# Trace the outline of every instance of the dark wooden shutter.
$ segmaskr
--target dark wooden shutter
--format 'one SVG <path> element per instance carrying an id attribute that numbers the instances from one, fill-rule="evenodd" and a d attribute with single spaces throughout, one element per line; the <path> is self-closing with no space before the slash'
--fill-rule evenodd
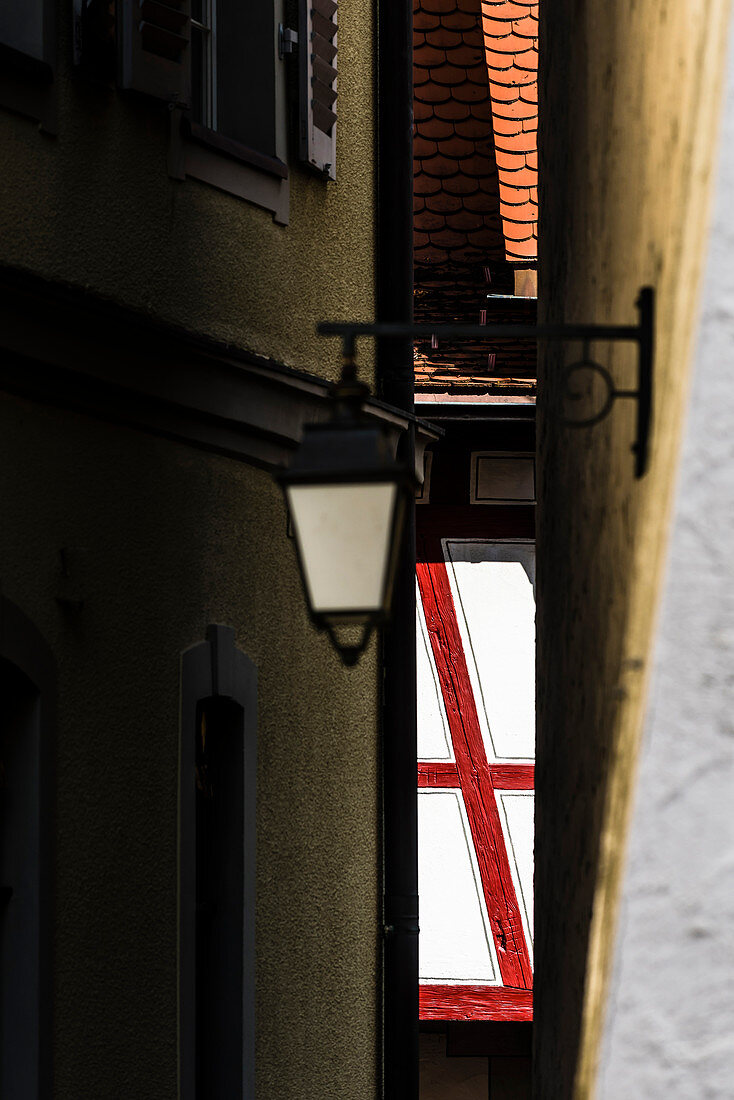
<path id="1" fill-rule="evenodd" d="M 337 0 L 301 0 L 300 41 L 301 97 L 301 159 L 330 179 L 335 179 L 337 75 Z"/>
<path id="2" fill-rule="evenodd" d="M 188 106 L 190 99 L 190 1 L 186 0 L 123 0 L 119 7 L 121 19 L 120 32 L 121 61 L 120 80 L 122 87 L 144 93 L 166 101 Z"/>

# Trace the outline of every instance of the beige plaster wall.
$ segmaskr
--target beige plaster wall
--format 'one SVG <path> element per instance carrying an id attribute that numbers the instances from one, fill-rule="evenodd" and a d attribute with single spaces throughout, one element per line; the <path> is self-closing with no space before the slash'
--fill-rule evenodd
<path id="1" fill-rule="evenodd" d="M 539 404 L 540 495 L 538 540 L 539 632 L 536 918 L 535 1092 L 536 1100 L 592 1097 L 608 979 L 626 830 L 646 688 L 648 663 L 687 386 L 687 372 L 706 240 L 728 5 L 725 1 L 624 0 L 620 2 L 555 0 L 541 5 L 540 57 L 541 177 L 540 274 L 541 315 L 559 321 L 634 322 L 637 288 L 652 284 L 657 292 L 656 383 L 651 469 L 643 481 L 635 482 L 630 448 L 634 430 L 633 403 L 617 403 L 608 419 L 594 429 L 562 430 L 561 365 L 578 354 L 578 347 L 540 349 L 541 397 Z M 622 387 L 635 385 L 633 350 L 601 344 L 592 350 Z"/>
<path id="2" fill-rule="evenodd" d="M 259 1100 L 345 1100 L 375 1095 L 377 1072 L 377 684 L 374 646 L 356 670 L 344 671 L 324 638 L 316 636 L 307 621 L 281 496 L 268 474 L 194 449 L 2 395 L 0 406 L 0 585 L 46 636 L 59 661 L 60 717 L 57 768 L 57 894 L 54 978 L 56 1097 L 172 1097 L 176 1095 L 176 877 L 179 655 L 215 621 L 235 626 L 239 644 L 259 669 L 257 1003 Z M 177 181 L 168 176 L 169 113 L 166 106 L 83 81 L 71 69 L 71 8 L 58 3 L 58 136 L 48 137 L 31 120 L 0 109 L 0 261 L 80 286 L 179 325 L 326 377 L 337 375 L 339 350 L 314 335 L 318 319 L 373 317 L 373 113 L 372 3 L 349 0 L 340 6 L 337 181 L 329 185 L 300 168 L 290 148 L 290 226 L 275 225 L 269 213 L 193 179 Z M 86 605 L 78 617 L 65 616 L 56 603 L 60 548 L 67 546 Z"/>
<path id="3" fill-rule="evenodd" d="M 316 339 L 315 322 L 325 318 L 371 319 L 373 313 L 373 106 L 372 5 L 370 0 L 349 0 L 339 8 L 339 115 L 336 182 L 328 184 L 298 166 L 297 149 L 290 140 L 290 226 L 277 226 L 268 212 L 196 180 L 174 181 L 167 173 L 169 117 L 168 106 L 84 81 L 71 70 L 71 10 L 58 2 L 58 69 L 59 121 L 57 137 L 42 135 L 34 122 L 0 109 L 0 145 L 4 151 L 0 187 L 0 261 L 89 288 L 182 325 L 272 357 L 291 366 L 333 377 L 338 367 L 338 349 Z"/>
<path id="4" fill-rule="evenodd" d="M 203 638 L 208 622 L 232 624 L 239 645 L 259 667 L 259 714 L 257 840 L 257 1100 L 361 1100 L 375 1095 L 378 900 L 376 694 L 374 646 L 357 670 L 348 671 L 307 621 L 281 495 L 268 474 L 217 456 L 19 399 L 4 397 L 0 405 L 0 579 L 3 593 L 33 620 L 57 655 L 59 680 L 59 730 L 55 766 L 54 1052 L 56 1061 L 54 1098 L 174 1098 L 177 1094 L 177 809 L 180 652 Z M 85 603 L 81 613 L 64 612 L 58 604 L 61 547 L 69 548 L 70 584 Z"/>

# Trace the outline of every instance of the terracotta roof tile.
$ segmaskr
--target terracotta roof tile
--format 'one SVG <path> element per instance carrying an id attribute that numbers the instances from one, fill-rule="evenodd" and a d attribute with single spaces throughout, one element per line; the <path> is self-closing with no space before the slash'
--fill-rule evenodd
<path id="1" fill-rule="evenodd" d="M 512 241 L 514 245 L 520 242 L 527 242 L 533 238 L 533 233 L 532 226 L 525 222 L 517 222 L 507 219 L 503 219 L 503 225 L 506 237 L 508 241 Z"/>
<path id="2" fill-rule="evenodd" d="M 443 179 L 448 179 L 457 176 L 460 172 L 460 167 L 457 158 L 437 154 L 431 157 L 423 158 L 420 163 L 420 170 L 428 175 Z M 443 149 L 444 143 L 439 146 Z"/>
<path id="3" fill-rule="evenodd" d="M 496 141 L 496 148 L 498 153 L 512 153 L 526 158 L 535 152 L 537 142 L 535 133 L 518 130 L 516 120 L 509 120 L 515 133 L 498 134 Z"/>
<path id="4" fill-rule="evenodd" d="M 466 231 L 481 230 L 484 228 L 485 220 L 480 213 L 471 211 L 463 207 L 455 212 L 448 213 L 445 218 L 446 223 L 453 229 Z"/>
<path id="5" fill-rule="evenodd" d="M 537 48 L 529 48 L 522 52 L 518 52 L 513 55 L 513 62 L 515 67 L 521 71 L 537 76 Z"/>
<path id="6" fill-rule="evenodd" d="M 463 38 L 461 29 L 447 26 L 445 22 L 440 21 L 436 29 L 426 33 L 426 41 L 431 43 L 435 47 L 447 50 L 461 49 L 463 46 Z M 465 18 L 462 14 L 461 18 Z"/>
<path id="7" fill-rule="evenodd" d="M 443 267 L 449 262 L 449 253 L 444 249 L 439 249 L 431 245 L 427 245 L 421 249 L 424 261 L 428 266 L 433 265 Z"/>
<path id="8" fill-rule="evenodd" d="M 472 111 L 468 103 L 461 103 L 449 96 L 447 100 L 436 106 L 435 113 L 438 118 L 446 120 L 462 120 L 471 117 Z M 491 128 L 491 120 L 489 124 Z"/>
<path id="9" fill-rule="evenodd" d="M 513 256 L 529 260 L 535 260 L 537 256 L 537 238 L 534 236 L 523 241 L 512 241 L 512 248 L 508 246 L 508 250 Z"/>
<path id="10" fill-rule="evenodd" d="M 452 91 L 454 90 L 447 86 L 442 86 L 432 81 L 428 81 L 421 87 L 421 94 L 424 102 L 435 104 L 446 103 L 452 100 Z"/>
<path id="11" fill-rule="evenodd" d="M 440 145 L 443 154 L 447 157 L 453 158 L 457 161 L 462 161 L 471 157 L 477 152 L 477 148 L 482 143 L 474 142 L 455 133 L 441 141 Z"/>
<path id="12" fill-rule="evenodd" d="M 440 22 L 442 28 L 464 32 L 462 31 L 472 30 L 476 23 L 476 11 L 461 11 L 457 9 L 452 11 L 447 11 L 442 14 Z"/>
<path id="13" fill-rule="evenodd" d="M 505 21 L 516 19 L 521 19 L 528 15 L 528 5 L 520 3 L 507 2 L 495 5 L 493 17 Z"/>
<path id="14" fill-rule="evenodd" d="M 515 34 L 525 38 L 537 39 L 538 33 L 538 21 L 537 16 L 525 15 L 525 18 L 513 19 L 513 30 Z"/>
<path id="15" fill-rule="evenodd" d="M 509 119 L 514 119 L 522 121 L 527 120 L 533 120 L 537 129 L 537 106 L 535 105 L 526 103 L 518 98 L 513 102 L 495 102 L 493 105 L 493 111 L 494 115 Z"/>
<path id="16" fill-rule="evenodd" d="M 446 214 L 456 212 L 463 209 L 465 205 L 461 196 L 451 194 L 444 190 L 440 190 L 430 198 L 430 210 Z"/>
<path id="17" fill-rule="evenodd" d="M 430 68 L 429 73 L 430 80 L 442 86 L 451 87 L 452 90 L 461 89 L 467 79 L 466 70 L 447 63 L 443 63 Z"/>
<path id="18" fill-rule="evenodd" d="M 465 174 L 457 174 L 452 177 L 443 180 L 443 189 L 455 195 L 471 195 L 479 190 L 479 186 L 476 180 Z"/>
<path id="19" fill-rule="evenodd" d="M 497 71 L 507 71 L 514 67 L 515 63 L 515 55 L 511 53 L 499 53 L 487 47 L 486 52 L 487 62 L 488 66 Z"/>
<path id="20" fill-rule="evenodd" d="M 506 148 L 506 143 L 504 137 L 514 136 L 519 132 L 516 120 L 512 119 L 505 119 L 500 116 L 493 115 L 493 127 L 497 144 L 503 144 Z"/>
<path id="21" fill-rule="evenodd" d="M 508 258 L 525 259 L 533 257 L 532 249 L 536 234 L 537 212 L 533 204 L 525 201 L 520 192 L 535 190 L 537 185 L 537 54 L 538 8 L 537 0 L 482 0 L 483 28 L 493 112 L 493 124 L 497 149 L 500 195 L 502 202 Z M 518 238 L 517 212 L 524 209 L 528 230 L 521 244 Z M 511 224 L 504 213 L 511 207 L 515 212 L 515 219 Z M 523 164 L 517 159 L 523 155 Z"/>
<path id="22" fill-rule="evenodd" d="M 441 191 L 441 181 L 428 176 L 423 173 L 418 173 L 414 180 L 414 192 L 421 195 L 431 195 Z"/>
<path id="23" fill-rule="evenodd" d="M 433 105 L 419 100 L 415 96 L 413 106 L 414 118 L 417 123 L 431 119 L 432 119 L 434 112 Z"/>
<path id="24" fill-rule="evenodd" d="M 426 40 L 425 44 L 421 44 L 418 48 L 417 58 L 414 64 L 415 68 L 414 75 L 414 85 L 417 81 L 417 74 L 419 70 L 425 70 L 429 73 L 433 66 L 441 65 L 447 61 L 446 48 L 436 48 L 436 43 L 435 36 L 431 36 L 430 43 Z"/>
<path id="25" fill-rule="evenodd" d="M 465 82 L 459 86 L 452 87 L 451 91 L 454 98 L 459 102 L 463 103 L 482 104 L 486 103 L 487 97 L 487 90 L 486 85 L 474 84 Z"/>
<path id="26" fill-rule="evenodd" d="M 431 13 L 441 17 L 448 11 L 454 11 L 457 7 L 455 0 L 420 0 L 420 13 Z"/>
<path id="27" fill-rule="evenodd" d="M 492 224 L 496 227 L 498 235 L 497 247 L 501 249 L 501 229 L 497 196 L 486 192 L 485 190 L 480 190 L 474 194 L 464 197 L 463 201 L 463 205 L 467 210 L 484 214 L 488 217 L 492 214 L 493 218 Z"/>
<path id="28" fill-rule="evenodd" d="M 521 88 L 525 87 L 535 89 L 537 89 L 537 82 L 535 78 L 535 74 L 517 66 L 514 62 L 515 60 L 515 55 L 513 55 L 510 67 L 501 70 L 503 83 L 511 84 Z"/>
<path id="29" fill-rule="evenodd" d="M 478 147 L 492 147 L 491 128 L 491 121 L 488 129 L 488 119 L 470 116 L 465 119 L 456 120 L 454 127 L 456 134 L 463 138 L 474 140 Z"/>
<path id="30" fill-rule="evenodd" d="M 429 210 L 425 210 L 420 220 L 421 230 L 428 234 L 430 241 L 436 243 L 436 232 L 446 227 L 448 220 L 445 214 L 436 212 Z M 462 228 L 459 226 L 452 226 L 452 228 Z"/>
<path id="31" fill-rule="evenodd" d="M 420 132 L 416 132 L 414 139 L 413 152 L 415 157 L 420 158 L 429 157 L 435 155 L 438 151 L 438 143 L 434 140 L 428 140 L 426 137 L 422 136 Z"/>
<path id="32" fill-rule="evenodd" d="M 511 171 L 507 171 L 506 176 L 508 186 L 514 188 L 529 188 L 536 184 L 537 178 L 537 169 L 530 168 L 526 166 Z"/>
<path id="33" fill-rule="evenodd" d="M 505 171 L 513 171 L 525 167 L 526 161 L 525 153 L 508 152 L 497 148 L 496 153 L 496 161 L 498 169 L 501 173 Z"/>
<path id="34" fill-rule="evenodd" d="M 528 43 L 526 39 L 507 32 L 507 26 L 495 20 L 490 20 L 485 23 L 485 40 L 494 52 L 517 55 L 528 50 Z"/>
<path id="35" fill-rule="evenodd" d="M 500 212 L 504 222 L 509 222 L 534 223 L 537 219 L 537 204 L 530 202 L 512 205 L 507 203 L 501 202 L 500 207 Z"/>
<path id="36" fill-rule="evenodd" d="M 439 247 L 452 251 L 466 246 L 468 242 L 467 233 L 446 227 L 430 234 L 431 243 Z"/>
<path id="37" fill-rule="evenodd" d="M 516 102 L 520 97 L 520 92 L 518 87 L 512 84 L 503 82 L 502 83 L 490 82 L 490 93 L 492 98 L 493 106 L 498 103 L 505 104 L 511 104 Z"/>
<path id="38" fill-rule="evenodd" d="M 500 200 L 511 205 L 520 205 L 533 201 L 533 193 L 531 188 L 507 187 L 504 192 L 509 196 L 506 200 Z"/>

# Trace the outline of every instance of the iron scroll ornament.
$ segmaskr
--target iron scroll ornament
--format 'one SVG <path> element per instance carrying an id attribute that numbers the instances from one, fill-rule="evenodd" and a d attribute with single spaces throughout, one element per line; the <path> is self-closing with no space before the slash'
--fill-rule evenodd
<path id="1" fill-rule="evenodd" d="M 585 348 L 582 360 L 566 367 L 563 379 L 566 393 L 572 400 L 578 397 L 571 388 L 573 375 L 583 369 L 590 369 L 603 379 L 607 392 L 602 408 L 592 416 L 579 419 L 565 419 L 567 426 L 592 427 L 609 415 L 616 399 L 634 399 L 637 403 L 636 435 L 632 448 L 635 458 L 635 477 L 640 478 L 647 472 L 652 418 L 654 348 L 654 288 L 642 287 L 637 298 L 638 325 L 552 324 L 528 325 L 469 325 L 453 324 L 439 325 L 396 323 L 321 322 L 317 330 L 321 335 L 341 337 L 344 361 L 354 365 L 356 338 L 366 336 L 378 338 L 412 340 L 435 337 L 449 339 L 486 340 L 582 340 Z M 587 350 L 591 342 L 623 341 L 636 343 L 638 347 L 637 388 L 628 390 L 616 389 L 610 372 L 590 358 Z"/>

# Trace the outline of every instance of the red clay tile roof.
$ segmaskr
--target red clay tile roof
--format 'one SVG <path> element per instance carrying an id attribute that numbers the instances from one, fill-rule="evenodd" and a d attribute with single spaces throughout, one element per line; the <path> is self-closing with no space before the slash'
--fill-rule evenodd
<path id="1" fill-rule="evenodd" d="M 415 261 L 418 268 L 447 264 L 485 263 L 503 259 L 497 169 L 495 165 L 491 107 L 479 0 L 416 0 L 414 11 L 414 93 Z"/>
<path id="2" fill-rule="evenodd" d="M 499 179 L 500 209 L 508 259 L 534 261 L 537 257 L 537 138 L 538 112 L 537 68 L 538 0 L 481 0 L 486 59 L 489 76 L 494 135 Z"/>
<path id="3" fill-rule="evenodd" d="M 520 39 L 537 16 L 537 4 L 490 3 L 486 0 L 414 0 L 414 78 L 415 316 L 420 321 L 480 323 L 484 310 L 488 321 L 530 321 L 534 315 L 534 302 L 487 301 L 487 293 L 513 295 L 515 265 L 535 262 L 534 234 L 537 206 L 537 179 L 527 158 L 535 150 L 535 131 L 505 115 L 523 114 L 527 83 L 514 84 L 507 68 L 491 84 L 489 79 L 485 9 L 521 9 L 528 24 L 511 17 L 512 35 Z M 506 386 L 535 376 L 534 344 L 460 344 L 432 347 L 429 340 L 416 346 L 416 386 L 421 390 L 477 390 Z M 516 52 L 517 67 L 527 63 L 527 47 Z M 526 152 L 518 147 L 523 143 L 533 148 Z"/>

